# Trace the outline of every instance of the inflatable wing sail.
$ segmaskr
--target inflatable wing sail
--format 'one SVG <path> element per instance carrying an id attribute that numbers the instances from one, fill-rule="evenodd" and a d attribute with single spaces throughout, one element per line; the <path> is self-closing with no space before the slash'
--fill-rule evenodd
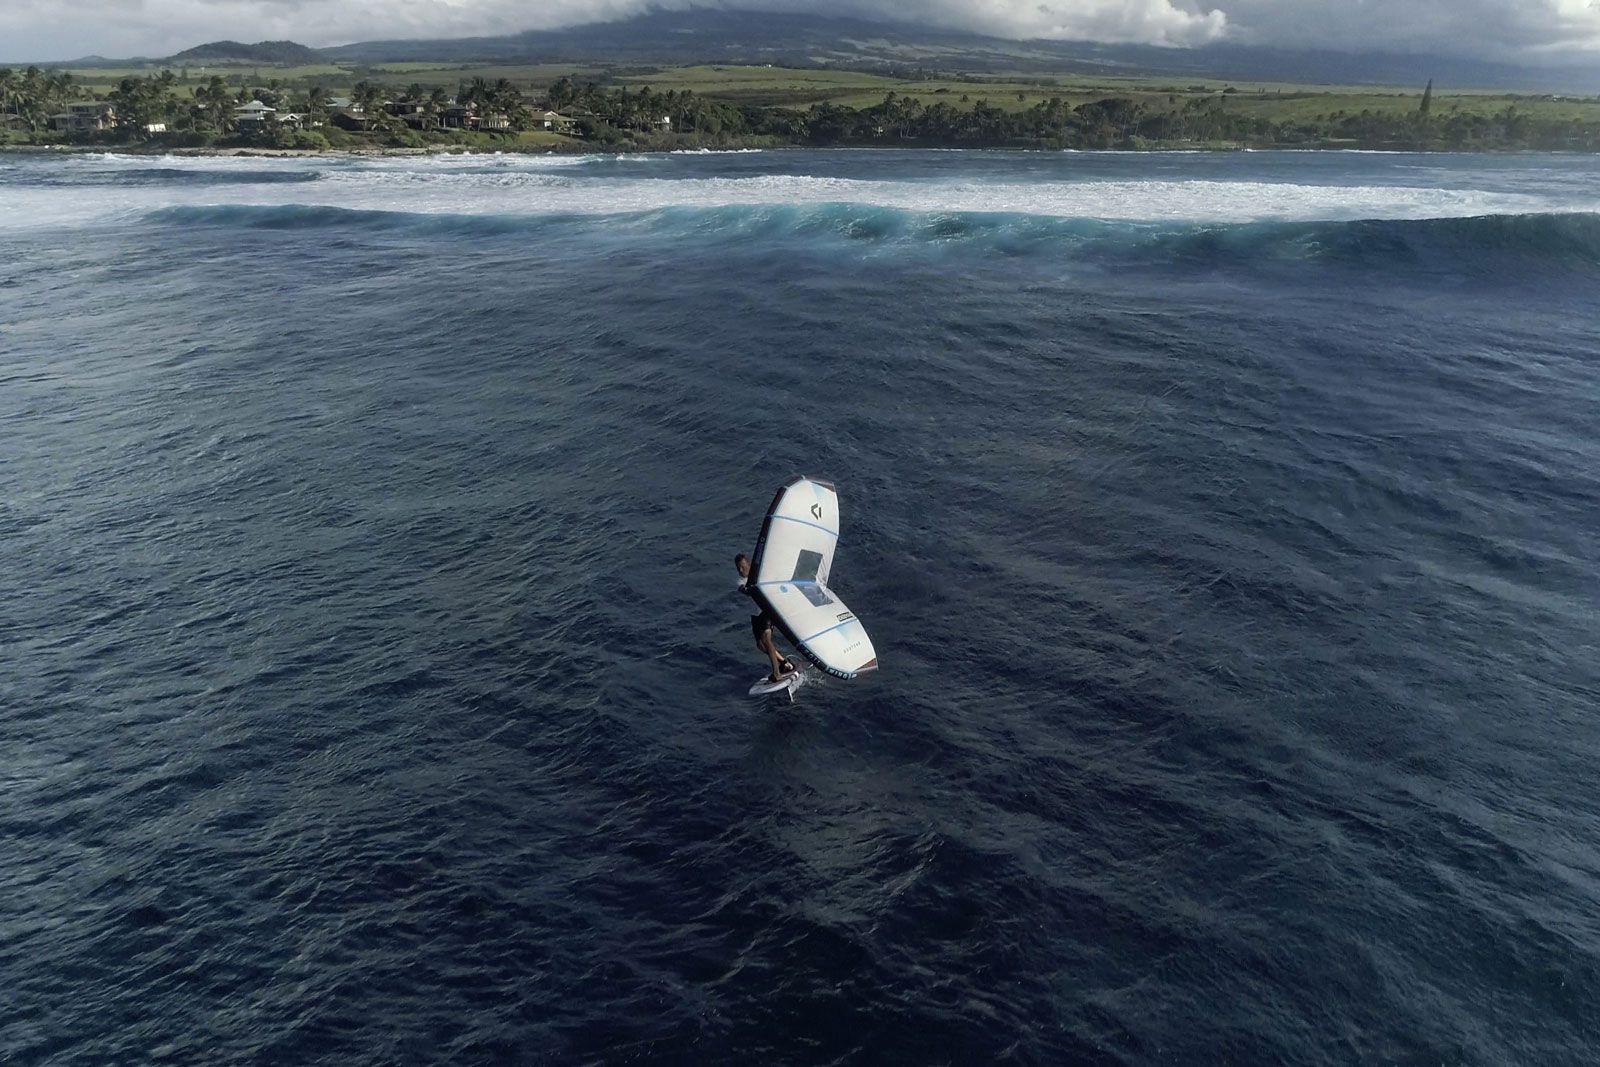
<path id="1" fill-rule="evenodd" d="M 862 624 L 827 585 L 840 528 L 837 494 L 832 484 L 800 476 L 779 489 L 766 515 L 753 557 L 749 582 L 755 599 L 763 606 L 786 637 L 821 669 L 837 677 L 852 678 L 878 667 L 875 650 Z"/>

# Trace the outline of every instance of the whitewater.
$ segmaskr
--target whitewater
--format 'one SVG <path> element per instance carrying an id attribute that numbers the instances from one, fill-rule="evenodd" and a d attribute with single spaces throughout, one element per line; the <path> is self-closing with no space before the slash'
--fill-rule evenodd
<path id="1" fill-rule="evenodd" d="M 1325 159 L 1304 153 L 1246 154 L 1218 158 L 1182 153 L 1112 154 L 981 154 L 979 164 L 952 169 L 948 153 L 776 152 L 643 156 L 450 155 L 414 157 L 210 157 L 85 154 L 50 160 L 18 159 L 0 165 L 8 206 L 0 228 L 43 228 L 130 220 L 166 207 L 297 206 L 428 215 L 519 217 L 641 214 L 671 209 L 864 207 L 920 214 L 983 213 L 1142 223 L 1195 222 L 1406 220 L 1600 211 L 1600 196 L 1579 165 L 1560 158 L 1522 171 L 1464 169 L 1456 156 L 1442 167 L 1426 156 L 1363 157 L 1381 160 L 1362 181 L 1329 174 Z"/>

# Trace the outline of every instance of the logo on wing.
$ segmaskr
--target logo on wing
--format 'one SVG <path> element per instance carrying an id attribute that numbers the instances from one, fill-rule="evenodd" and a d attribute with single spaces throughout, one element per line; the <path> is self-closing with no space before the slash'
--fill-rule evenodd
<path id="1" fill-rule="evenodd" d="M 823 517 L 823 512 L 820 503 L 815 503 L 811 506 L 810 510 L 814 517 L 819 520 Z"/>

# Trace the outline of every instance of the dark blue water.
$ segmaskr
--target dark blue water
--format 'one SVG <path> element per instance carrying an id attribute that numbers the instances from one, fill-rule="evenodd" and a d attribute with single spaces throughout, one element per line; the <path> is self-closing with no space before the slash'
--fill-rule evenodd
<path id="1" fill-rule="evenodd" d="M 786 154 L 550 161 L 0 159 L 0 1059 L 8 1063 L 1587 1064 L 1600 1048 L 1600 373 L 1600 163 L 1571 157 Z M 836 481 L 845 515 L 833 582 L 870 629 L 884 669 L 857 682 L 815 681 L 789 706 L 744 696 L 761 670 L 733 573 L 777 484 L 800 472 Z"/>

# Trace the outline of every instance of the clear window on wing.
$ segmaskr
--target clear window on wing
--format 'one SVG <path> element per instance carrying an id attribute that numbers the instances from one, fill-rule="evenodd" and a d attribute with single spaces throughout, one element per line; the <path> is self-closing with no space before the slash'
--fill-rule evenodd
<path id="1" fill-rule="evenodd" d="M 834 603 L 822 586 L 817 583 L 817 575 L 822 562 L 821 554 L 813 551 L 800 550 L 792 580 L 806 597 L 814 606 L 823 607 Z"/>
<path id="2" fill-rule="evenodd" d="M 799 550 L 792 580 L 796 582 L 815 582 L 822 562 L 822 554 L 809 550 Z"/>

